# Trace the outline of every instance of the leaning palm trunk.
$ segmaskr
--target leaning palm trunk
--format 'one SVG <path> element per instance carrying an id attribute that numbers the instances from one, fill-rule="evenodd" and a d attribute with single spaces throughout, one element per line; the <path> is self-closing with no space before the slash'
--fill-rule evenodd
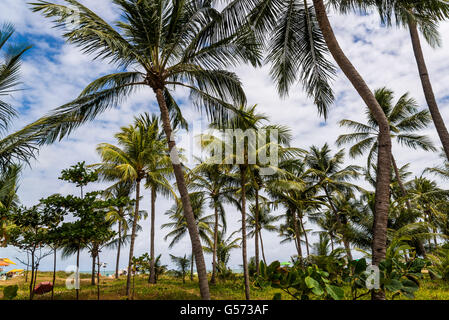
<path id="1" fill-rule="evenodd" d="M 327 16 L 326 8 L 322 0 L 313 0 L 317 19 L 322 33 L 330 52 L 341 69 L 368 107 L 379 126 L 378 149 L 378 156 L 376 182 L 375 211 L 373 225 L 372 262 L 376 266 L 385 258 L 387 241 L 387 225 L 390 191 L 389 186 L 391 178 L 390 176 L 391 160 L 391 140 L 389 126 L 387 119 L 383 111 L 372 92 L 363 79 L 342 50 L 336 38 Z M 372 299 L 385 299 L 385 293 L 381 291 L 372 290 Z"/>
<path id="2" fill-rule="evenodd" d="M 431 83 L 425 60 L 423 54 L 416 23 L 409 19 L 409 28 L 413 49 L 419 72 L 422 85 L 424 92 L 425 98 L 436 129 L 443 147 L 446 156 L 449 161 L 449 134 L 442 117 L 438 107 Z"/>
<path id="3" fill-rule="evenodd" d="M 134 253 L 134 247 L 136 234 L 137 222 L 139 214 L 139 209 L 140 187 L 140 180 L 136 178 L 136 196 L 135 211 L 133 221 L 131 236 L 130 248 L 129 255 L 126 288 L 126 295 L 129 301 L 130 300 L 132 299 L 130 288 L 131 284 L 132 261 Z"/>
<path id="4" fill-rule="evenodd" d="M 247 245 L 246 222 L 246 198 L 245 177 L 246 167 L 241 165 L 240 167 L 241 181 L 242 195 L 241 193 L 242 227 L 242 248 L 243 268 L 244 276 L 245 294 L 246 300 L 250 300 L 249 276 L 248 266 L 247 259 Z"/>
<path id="5" fill-rule="evenodd" d="M 293 223 L 295 235 L 295 242 L 297 250 L 298 256 L 298 258 L 302 259 L 302 254 L 301 241 L 301 237 L 300 232 L 298 227 L 298 223 L 296 209 L 293 213 Z"/>
<path id="6" fill-rule="evenodd" d="M 266 257 L 265 259 L 264 249 L 262 235 L 260 230 L 259 229 L 259 234 L 261 247 L 262 257 L 265 265 L 267 264 Z"/>
<path id="7" fill-rule="evenodd" d="M 116 265 L 115 276 L 117 280 L 119 277 L 119 265 L 121 246 L 121 227 L 122 229 L 121 222 L 122 224 L 121 220 L 119 220 L 118 225 L 118 240 L 119 238 L 118 244 L 116 261 Z M 120 208 L 120 210 L 119 208 L 120 214 L 122 209 Z M 121 215 L 120 216 L 121 218 Z"/>
<path id="8" fill-rule="evenodd" d="M 168 109 L 163 94 L 162 89 L 156 89 L 155 91 L 158 103 L 160 108 L 164 131 L 167 138 L 169 150 L 172 160 L 172 164 L 182 202 L 184 214 L 187 224 L 194 254 L 196 260 L 196 264 L 199 281 L 200 293 L 203 300 L 210 300 L 210 296 L 209 287 L 206 269 L 202 247 L 199 236 L 198 230 L 193 213 L 182 167 L 179 161 L 175 142 L 172 136 L 173 131 L 172 131 Z"/>
<path id="9" fill-rule="evenodd" d="M 214 232 L 213 251 L 212 269 L 213 267 L 210 284 L 215 284 L 216 282 L 217 256 L 217 252 L 218 232 L 218 212 L 216 203 L 214 200 L 215 205 L 214 206 L 214 217 L 215 221 L 214 226 Z"/>
<path id="10" fill-rule="evenodd" d="M 156 283 L 155 270 L 155 250 L 154 246 L 155 236 L 155 210 L 156 192 L 154 188 L 152 188 L 151 193 L 151 229 L 150 250 L 150 254 L 151 258 L 150 267 L 150 272 L 149 283 L 154 284 Z"/>
<path id="11" fill-rule="evenodd" d="M 259 275 L 259 226 L 259 191 L 256 187 L 255 202 L 255 256 L 256 270 L 256 274 Z"/>

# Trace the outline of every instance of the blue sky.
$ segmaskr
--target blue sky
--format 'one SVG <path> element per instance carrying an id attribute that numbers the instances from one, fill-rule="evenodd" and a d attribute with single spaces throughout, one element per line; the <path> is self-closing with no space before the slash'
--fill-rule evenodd
<path id="1" fill-rule="evenodd" d="M 1 0 L 0 5 L 0 21 L 14 23 L 17 29 L 17 39 L 32 44 L 33 48 L 27 55 L 23 63 L 22 78 L 24 90 L 9 98 L 11 103 L 22 113 L 15 126 L 20 127 L 38 118 L 50 110 L 72 100 L 93 79 L 115 70 L 112 66 L 100 61 L 92 62 L 90 57 L 83 54 L 75 47 L 65 44 L 61 39 L 61 32 L 53 28 L 50 22 L 30 10 L 26 0 Z M 333 84 L 337 99 L 326 122 L 318 116 L 316 108 L 299 87 L 293 88 L 288 98 L 280 99 L 270 79 L 267 66 L 257 69 L 243 65 L 233 70 L 241 77 L 250 105 L 258 103 L 258 109 L 269 116 L 274 123 L 291 126 L 295 146 L 306 148 L 313 144 L 320 146 L 327 142 L 336 151 L 335 138 L 346 131 L 338 126 L 338 121 L 344 118 L 363 121 L 365 105 L 340 71 Z M 407 30 L 382 28 L 376 15 L 352 16 L 341 16 L 331 13 L 330 18 L 342 47 L 372 89 L 386 86 L 394 90 L 398 97 L 408 91 L 422 106 L 426 107 Z M 78 192 L 74 187 L 57 179 L 61 170 L 81 161 L 96 163 L 99 159 L 95 151 L 96 145 L 103 142 L 114 142 L 113 135 L 119 128 L 132 122 L 133 116 L 146 111 L 151 112 L 157 111 L 155 99 L 151 92 L 140 91 L 117 108 L 101 115 L 97 120 L 80 128 L 68 139 L 50 146 L 43 147 L 37 160 L 23 172 L 19 193 L 23 205 L 34 205 L 39 199 L 55 193 L 67 194 Z M 444 47 L 434 50 L 424 44 L 424 53 L 427 59 L 429 70 L 444 119 L 449 119 L 449 93 L 446 88 L 449 81 L 449 61 L 448 57 L 449 22 L 440 26 Z M 166 231 L 158 227 L 167 221 L 163 213 L 173 204 L 160 196 L 157 201 L 156 252 L 163 254 L 162 261 L 169 264 L 168 252 L 178 256 L 191 251 L 188 236 L 177 246 L 171 250 L 163 239 Z M 438 164 L 440 160 L 436 155 L 419 151 L 413 153 L 394 144 L 393 149 L 399 166 L 411 162 L 410 169 L 418 176 L 426 166 Z M 293 244 L 279 245 L 280 239 L 274 234 L 264 233 L 264 242 L 267 259 L 287 260 L 296 252 Z M 118 13 L 108 0 L 81 0 L 109 22 L 119 18 Z M 206 122 L 192 105 L 185 91 L 177 91 L 176 96 L 182 106 L 185 117 L 192 123 Z M 136 254 L 147 252 L 149 247 L 149 221 L 144 221 L 142 231 L 138 236 Z M 229 206 L 228 211 L 230 233 L 238 228 L 239 213 Z M 14 248 L 1 248 L 0 256 L 17 257 L 21 254 Z M 101 259 L 113 266 L 115 257 L 113 251 L 104 251 Z M 237 249 L 232 255 L 230 265 L 237 268 L 241 261 L 241 253 Z M 424 132 L 439 146 L 435 130 L 432 125 Z M 90 261 L 86 252 L 82 257 L 81 270 L 90 270 Z M 59 262 L 58 270 L 74 263 L 74 257 Z M 149 190 L 144 194 L 143 208 L 149 210 Z M 42 269 L 50 269 L 52 261 L 50 257 L 41 264 Z M 348 163 L 364 164 L 366 159 L 360 158 L 356 160 L 348 159 Z M 187 137 L 179 137 L 181 146 L 188 146 Z M 253 241 L 249 241 L 249 256 L 254 254 Z M 106 185 L 99 184 L 89 187 L 92 190 L 100 189 Z M 206 263 L 210 269 L 211 257 L 206 254 Z M 126 260 L 125 250 L 121 258 L 123 268 Z M 313 228 L 309 222 L 305 227 Z"/>

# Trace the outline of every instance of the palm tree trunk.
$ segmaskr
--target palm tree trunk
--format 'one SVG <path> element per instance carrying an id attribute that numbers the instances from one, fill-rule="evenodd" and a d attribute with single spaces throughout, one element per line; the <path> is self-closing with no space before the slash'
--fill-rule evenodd
<path id="1" fill-rule="evenodd" d="M 405 197 L 407 196 L 407 192 L 403 184 L 402 180 L 400 176 L 399 170 L 398 168 L 394 157 L 392 153 L 391 155 L 391 159 L 393 166 L 396 178 L 398 182 L 399 186 L 401 190 L 402 195 Z M 411 205 L 409 200 L 407 198 L 406 200 L 406 205 L 408 210 L 410 211 L 411 209 Z"/>
<path id="2" fill-rule="evenodd" d="M 255 196 L 255 245 L 255 256 L 256 270 L 256 274 L 259 275 L 259 238 L 258 240 L 259 234 L 259 191 L 256 187 Z"/>
<path id="3" fill-rule="evenodd" d="M 242 248 L 243 266 L 244 278 L 245 292 L 245 296 L 246 300 L 250 300 L 249 276 L 248 266 L 247 259 L 247 243 L 246 220 L 246 192 L 245 183 L 246 183 L 245 179 L 246 167 L 241 164 L 240 168 L 242 195 L 241 193 L 242 227 Z"/>
<path id="4" fill-rule="evenodd" d="M 449 160 L 449 134 L 445 124 L 438 107 L 431 83 L 425 60 L 423 54 L 416 22 L 409 19 L 409 29 L 414 53 L 419 72 L 420 77 L 426 101 L 428 105 L 433 121 L 441 142 L 443 146 L 444 151 L 448 160 Z"/>
<path id="5" fill-rule="evenodd" d="M 190 278 L 191 281 L 195 280 L 193 278 L 194 260 L 194 253 L 192 249 L 191 263 Z"/>
<path id="6" fill-rule="evenodd" d="M 296 237 L 295 242 L 296 240 L 296 245 L 298 256 L 298 257 L 302 259 L 302 255 L 301 240 L 301 236 L 298 228 L 297 219 L 297 215 L 296 211 L 297 210 L 293 211 L 293 221 L 294 229 Z"/>
<path id="7" fill-rule="evenodd" d="M 305 229 L 304 226 L 302 219 L 302 216 L 298 214 L 299 218 L 299 221 L 303 232 L 305 237 L 306 246 L 307 256 L 311 255 L 310 254 L 309 248 L 309 244 L 307 234 Z"/>
<path id="8" fill-rule="evenodd" d="M 126 295 L 129 301 L 130 300 L 132 299 L 131 294 L 130 288 L 131 284 L 131 275 L 132 261 L 134 253 L 134 247 L 136 234 L 137 222 L 139 214 L 139 209 L 140 187 L 140 182 L 141 182 L 138 178 L 136 181 L 136 196 L 135 211 L 133 221 L 131 237 L 130 249 L 129 253 L 128 268 L 127 276 L 126 289 Z"/>
<path id="9" fill-rule="evenodd" d="M 55 246 L 53 249 L 54 259 L 53 264 L 53 274 L 52 285 L 51 300 L 54 300 L 54 291 L 56 276 L 56 260 L 57 260 L 56 256 L 57 250 Z"/>
<path id="10" fill-rule="evenodd" d="M 156 192 L 154 188 L 152 188 L 151 193 L 151 232 L 150 251 L 150 255 L 151 259 L 150 266 L 150 274 L 149 283 L 154 284 L 156 283 L 155 270 L 155 250 L 154 246 L 155 236 L 155 208 L 156 196 Z"/>
<path id="11" fill-rule="evenodd" d="M 75 281 L 76 293 L 76 300 L 79 300 L 80 282 L 79 271 L 80 253 L 80 244 L 78 244 L 77 256 L 76 261 L 76 277 Z"/>
<path id="12" fill-rule="evenodd" d="M 216 278 L 217 258 L 217 252 L 218 232 L 218 210 L 216 201 L 214 199 L 214 216 L 215 220 L 214 225 L 214 232 L 213 251 L 213 256 L 212 267 L 213 269 L 210 283 L 213 284 L 217 283 L 216 282 Z"/>
<path id="13" fill-rule="evenodd" d="M 387 223 L 389 207 L 390 190 L 389 186 L 391 178 L 391 140 L 389 126 L 387 119 L 383 111 L 372 92 L 363 79 L 342 50 L 336 38 L 327 16 L 326 9 L 323 0 L 313 0 L 317 19 L 328 48 L 330 52 L 341 69 L 366 104 L 379 126 L 378 147 L 378 156 L 376 182 L 375 209 L 373 228 L 372 257 L 372 264 L 377 265 L 385 258 L 387 241 Z M 385 292 L 378 290 L 372 290 L 372 299 L 385 299 Z"/>
<path id="14" fill-rule="evenodd" d="M 200 293 L 203 300 L 210 300 L 210 295 L 207 274 L 202 247 L 199 236 L 198 230 L 193 213 L 182 167 L 179 157 L 171 126 L 169 113 L 163 94 L 162 89 L 156 89 L 155 92 L 157 99 L 160 108 L 164 131 L 167 137 L 169 150 L 176 179 L 181 198 L 190 238 L 195 256 L 199 282 Z"/>
<path id="15" fill-rule="evenodd" d="M 264 261 L 264 264 L 267 265 L 267 263 L 264 252 L 264 249 L 262 237 L 261 230 L 259 230 L 260 241 L 261 247 L 262 257 Z"/>
<path id="16" fill-rule="evenodd" d="M 121 233 L 122 225 L 121 227 L 122 222 L 121 219 L 120 219 L 118 223 L 118 236 L 119 240 L 118 244 L 116 261 L 116 265 L 115 276 L 117 280 L 119 277 L 119 265 L 121 246 Z M 122 208 L 118 209 L 121 210 L 121 209 Z M 119 216 L 121 217 L 121 215 Z"/>

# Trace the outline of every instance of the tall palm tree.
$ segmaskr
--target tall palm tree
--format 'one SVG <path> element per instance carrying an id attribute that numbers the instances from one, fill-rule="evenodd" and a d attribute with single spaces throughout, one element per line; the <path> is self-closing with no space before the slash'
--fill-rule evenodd
<path id="1" fill-rule="evenodd" d="M 245 97 L 240 81 L 234 73 L 224 70 L 226 66 L 234 65 L 241 61 L 248 61 L 257 66 L 261 57 L 260 46 L 255 40 L 250 28 L 229 28 L 228 21 L 230 8 L 226 7 L 221 11 L 216 10 L 209 1 L 186 0 L 112 0 L 122 12 L 122 19 L 116 23 L 116 27 L 112 27 L 92 11 L 75 0 L 65 0 L 65 2 L 78 10 L 79 24 L 63 35 L 67 41 L 76 45 L 87 53 L 95 53 L 97 58 L 112 62 L 124 69 L 134 70 L 107 75 L 96 80 L 85 88 L 77 99 L 55 110 L 41 121 L 53 125 L 44 142 L 51 142 L 68 134 L 83 123 L 94 119 L 98 114 L 116 106 L 140 87 L 153 91 L 157 100 L 178 187 L 180 193 L 198 268 L 200 292 L 203 299 L 210 299 L 205 263 L 181 164 L 179 160 L 170 117 L 176 122 L 185 125 L 180 108 L 171 94 L 171 89 L 179 87 L 190 91 L 193 102 L 198 106 L 205 109 L 210 118 L 224 121 L 233 109 L 232 105 L 245 103 Z M 33 4 L 33 11 L 41 11 L 46 17 L 55 19 L 57 25 L 64 28 L 64 22 L 71 10 L 66 6 L 42 1 Z"/>
<path id="2" fill-rule="evenodd" d="M 182 240 L 184 236 L 188 233 L 188 225 L 186 221 L 186 217 L 182 214 L 183 210 L 183 203 L 178 199 L 176 203 L 164 214 L 168 215 L 171 222 L 163 224 L 161 229 L 167 228 L 172 230 L 163 238 L 166 240 L 172 238 L 168 248 L 171 248 Z M 192 192 L 189 196 L 194 209 L 194 216 L 196 225 L 201 239 L 206 243 L 210 242 L 209 236 L 212 232 L 211 229 L 214 216 L 212 215 L 205 215 L 205 211 L 204 207 L 206 203 L 205 195 L 201 192 Z M 192 246 L 191 272 L 190 277 L 193 282 L 193 270 L 195 253 Z"/>
<path id="3" fill-rule="evenodd" d="M 256 30 L 256 34 L 266 42 L 268 49 L 268 59 L 272 64 L 272 74 L 278 84 L 279 91 L 283 93 L 295 79 L 299 77 L 308 92 L 314 99 L 319 111 L 324 114 L 334 99 L 328 81 L 334 75 L 334 70 L 326 56 L 329 51 L 336 62 L 370 110 L 379 124 L 378 167 L 376 190 L 376 208 L 375 235 L 373 243 L 373 262 L 376 266 L 385 257 L 389 191 L 391 161 L 390 156 L 391 142 L 388 123 L 385 115 L 370 89 L 360 74 L 342 50 L 332 28 L 328 18 L 326 5 L 323 0 L 312 0 L 313 6 L 306 0 L 273 1 L 269 0 L 256 0 L 252 1 L 240 0 L 235 7 L 234 15 L 242 18 L 236 19 L 236 23 L 242 24 L 249 23 Z M 357 0 L 350 1 L 329 0 L 328 2 L 338 8 L 347 5 L 351 7 L 355 4 L 370 6 L 374 0 L 361 1 Z M 377 298 L 383 298 L 382 292 Z"/>
<path id="4" fill-rule="evenodd" d="M 226 216 L 224 207 L 224 203 L 232 201 L 230 198 L 234 189 L 230 184 L 232 178 L 226 173 L 226 168 L 219 164 L 215 164 L 206 162 L 202 162 L 189 173 L 189 180 L 188 185 L 191 190 L 195 192 L 202 192 L 205 196 L 209 203 L 209 207 L 214 210 L 213 248 L 212 269 L 212 274 L 210 282 L 212 284 L 216 284 L 217 258 L 217 251 L 219 232 L 218 228 L 220 221 L 222 226 L 222 232 L 225 232 L 226 228 Z"/>
<path id="5" fill-rule="evenodd" d="M 401 96 L 395 104 L 393 104 L 394 92 L 384 87 L 380 89 L 375 90 L 375 96 L 387 117 L 390 127 L 391 137 L 397 141 L 400 145 L 409 147 L 415 149 L 419 148 L 425 151 L 434 151 L 436 150 L 432 143 L 428 137 L 413 133 L 427 127 L 431 120 L 429 112 L 425 110 L 419 111 L 417 102 L 407 93 Z M 340 125 L 354 130 L 354 133 L 340 135 L 337 140 L 337 145 L 341 145 L 349 143 L 355 143 L 349 150 L 350 156 L 354 158 L 369 150 L 367 160 L 367 166 L 368 170 L 373 166 L 373 158 L 377 155 L 378 141 L 378 125 L 368 108 L 366 113 L 367 123 L 363 123 L 346 119 L 340 121 Z M 396 161 L 392 152 L 391 156 L 392 164 L 396 178 L 403 195 L 406 196 L 406 191 L 402 181 Z M 408 201 L 406 205 L 410 208 Z"/>
<path id="6" fill-rule="evenodd" d="M 151 163 L 151 158 L 154 157 L 153 150 L 153 145 L 160 143 L 154 140 L 154 133 L 150 131 L 158 129 L 154 127 L 149 130 L 142 125 L 130 126 L 126 127 L 122 127 L 120 132 L 114 135 L 118 142 L 119 146 L 105 143 L 98 145 L 97 150 L 101 157 L 102 163 L 96 165 L 100 172 L 104 172 L 105 175 L 114 176 L 119 176 L 121 181 L 132 182 L 135 186 L 135 209 L 133 219 L 131 234 L 129 255 L 126 290 L 126 294 L 131 300 L 131 290 L 130 292 L 132 259 L 134 255 L 134 247 L 136 235 L 137 222 L 139 218 L 140 192 L 141 182 L 145 177 L 148 163 Z"/>
<path id="7" fill-rule="evenodd" d="M 324 193 L 325 198 L 335 217 L 338 224 L 346 224 L 346 221 L 335 205 L 333 197 L 333 193 L 352 193 L 352 191 L 358 187 L 348 181 L 357 178 L 359 175 L 360 167 L 352 165 L 341 168 L 344 161 L 344 150 L 340 150 L 336 154 L 332 155 L 331 150 L 326 143 L 321 149 L 313 145 L 305 159 L 311 179 L 315 182 Z M 343 236 L 343 241 L 347 255 L 348 260 L 352 260 L 352 256 L 349 241 Z"/>
<path id="8" fill-rule="evenodd" d="M 157 195 L 161 194 L 167 197 L 172 195 L 176 197 L 173 189 L 168 179 L 173 175 L 173 170 L 166 146 L 166 142 L 158 118 L 154 116 L 152 117 L 147 113 L 146 113 L 135 119 L 135 123 L 142 126 L 149 132 L 151 132 L 155 141 L 160 142 L 152 144 L 152 157 L 147 160 L 151 160 L 147 165 L 147 170 L 145 178 L 145 187 L 151 189 L 151 210 L 150 245 L 150 275 L 148 281 L 153 284 L 156 284 L 155 265 L 156 260 L 154 242 L 155 244 L 155 215 L 156 211 L 155 206 Z"/>
<path id="9" fill-rule="evenodd" d="M 418 69 L 421 82 L 428 107 L 447 159 L 449 160 L 449 133 L 439 110 L 438 104 L 432 86 L 424 55 L 422 49 L 419 33 L 423 35 L 427 43 L 433 48 L 437 47 L 441 45 L 441 39 L 438 30 L 438 26 L 439 22 L 449 19 L 449 3 L 438 0 L 396 0 L 389 4 L 375 1 L 383 24 L 390 26 L 394 23 L 398 26 L 408 28 L 410 35 L 414 54 Z"/>
<path id="10" fill-rule="evenodd" d="M 250 298 L 249 277 L 247 255 L 246 210 L 247 193 L 250 189 L 251 185 L 251 180 L 255 171 L 263 170 L 261 168 L 273 170 L 275 174 L 278 169 L 276 165 L 271 163 L 261 164 L 256 160 L 262 155 L 266 155 L 268 146 L 274 145 L 277 152 L 277 160 L 282 160 L 293 155 L 297 155 L 298 151 L 296 148 L 282 147 L 289 142 L 291 136 L 289 131 L 286 127 L 269 125 L 264 126 L 263 122 L 268 120 L 267 116 L 256 111 L 256 105 L 251 106 L 241 105 L 238 109 L 236 114 L 231 118 L 225 126 L 219 123 L 211 123 L 211 128 L 220 130 L 224 137 L 218 137 L 211 134 L 202 135 L 201 143 L 202 147 L 211 150 L 224 150 L 224 152 L 213 154 L 207 161 L 214 163 L 219 163 L 233 168 L 235 179 L 238 183 L 239 189 L 236 193 L 238 199 L 235 203 L 241 212 L 242 250 L 243 265 L 245 289 L 245 296 L 248 301 Z M 260 142 L 257 135 L 262 132 L 265 133 L 265 141 Z M 271 136 L 272 131 L 277 133 L 277 141 L 272 141 Z M 267 137 L 271 138 L 267 141 Z"/>

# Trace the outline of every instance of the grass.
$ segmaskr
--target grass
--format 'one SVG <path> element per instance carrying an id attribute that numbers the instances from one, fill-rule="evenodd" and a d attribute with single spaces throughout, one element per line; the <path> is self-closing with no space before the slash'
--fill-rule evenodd
<path id="1" fill-rule="evenodd" d="M 184 285 L 181 279 L 166 275 L 161 277 L 156 285 L 151 285 L 147 283 L 148 278 L 144 275 L 137 275 L 135 279 L 134 300 L 196 300 L 200 299 L 199 290 L 197 280 L 191 281 L 187 278 Z M 242 280 L 238 279 L 234 281 L 219 282 L 215 285 L 210 285 L 211 298 L 215 300 L 245 300 Z M 416 295 L 416 300 L 449 300 L 449 284 L 438 280 L 432 280 L 426 279 L 421 282 L 421 286 Z M 113 279 L 102 277 L 100 280 L 100 300 L 126 300 L 125 294 L 126 277 L 122 277 L 118 279 Z M 70 290 L 65 287 L 65 281 L 69 274 L 62 272 L 57 272 L 54 300 L 71 300 L 75 299 L 75 290 Z M 80 300 L 97 300 L 97 286 L 91 285 L 90 275 L 82 273 L 81 278 Z M 19 286 L 18 297 L 15 299 L 24 300 L 29 299 L 29 283 L 25 283 L 24 277 L 20 277 L 0 282 L 0 299 L 3 298 L 1 287 L 16 284 Z M 251 287 L 251 298 L 254 300 L 271 300 L 276 292 L 281 292 L 277 289 L 269 288 L 263 289 Z M 37 282 L 52 281 L 52 272 L 39 272 Z M 43 295 L 35 295 L 35 300 L 49 300 L 52 294 L 48 293 Z M 287 294 L 282 293 L 282 299 L 291 299 Z M 345 288 L 345 291 L 349 292 L 349 288 Z M 369 300 L 369 295 L 364 298 Z"/>

